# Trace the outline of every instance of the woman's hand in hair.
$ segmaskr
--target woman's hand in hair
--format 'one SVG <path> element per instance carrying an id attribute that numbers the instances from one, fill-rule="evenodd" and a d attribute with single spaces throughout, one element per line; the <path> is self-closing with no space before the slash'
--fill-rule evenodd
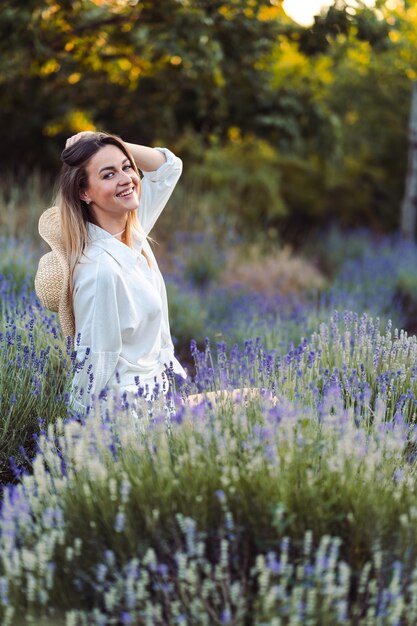
<path id="1" fill-rule="evenodd" d="M 75 143 L 80 139 L 88 136 L 94 134 L 94 132 L 92 131 L 84 131 L 74 134 L 66 140 L 65 148 L 69 147 Z"/>

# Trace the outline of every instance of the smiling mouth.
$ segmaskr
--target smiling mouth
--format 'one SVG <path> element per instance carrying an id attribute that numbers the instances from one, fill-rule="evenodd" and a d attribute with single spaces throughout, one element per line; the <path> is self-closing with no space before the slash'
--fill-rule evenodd
<path id="1" fill-rule="evenodd" d="M 122 198 L 130 196 L 134 191 L 134 187 L 133 187 L 129 189 L 119 193 L 120 194 L 116 194 L 116 197 Z"/>

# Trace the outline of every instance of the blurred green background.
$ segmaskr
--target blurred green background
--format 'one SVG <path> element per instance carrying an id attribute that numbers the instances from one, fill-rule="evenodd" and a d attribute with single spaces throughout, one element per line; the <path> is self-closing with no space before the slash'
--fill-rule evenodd
<path id="1" fill-rule="evenodd" d="M 312 27 L 299 26 L 286 15 L 280 0 L 129 0 L 27 0 L 23 3 L 4 0 L 0 4 L 0 101 L 2 140 L 0 144 L 0 226 L 4 234 L 36 234 L 37 217 L 51 199 L 51 183 L 59 168 L 59 156 L 68 135 L 86 129 L 107 129 L 132 142 L 169 146 L 183 158 L 185 167 L 175 216 L 162 227 L 170 234 L 173 226 L 190 228 L 190 215 L 197 231 L 210 225 L 222 232 L 226 226 L 246 240 L 279 240 L 296 244 L 304 242 L 311 230 L 338 223 L 342 228 L 364 226 L 381 233 L 398 230 L 407 165 L 408 125 L 412 85 L 417 75 L 417 9 L 414 2 L 403 0 L 377 1 L 374 8 L 338 1 L 316 17 Z"/>

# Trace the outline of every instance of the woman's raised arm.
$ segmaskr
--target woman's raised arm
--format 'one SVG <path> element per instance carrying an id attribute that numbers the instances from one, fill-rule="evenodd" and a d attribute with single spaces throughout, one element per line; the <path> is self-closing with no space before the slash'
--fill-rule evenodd
<path id="1" fill-rule="evenodd" d="M 160 151 L 156 150 L 153 148 L 137 144 L 129 143 L 123 140 L 123 142 L 131 153 L 138 168 L 144 172 L 152 172 L 157 170 L 166 160 L 165 155 Z M 74 143 L 80 139 L 95 133 L 92 131 L 82 131 L 68 138 L 66 142 L 66 149 Z"/>
<path id="2" fill-rule="evenodd" d="M 152 172 L 158 170 L 160 166 L 164 164 L 166 160 L 165 156 L 162 152 L 150 147 L 124 142 L 133 157 L 138 168 L 144 172 Z"/>

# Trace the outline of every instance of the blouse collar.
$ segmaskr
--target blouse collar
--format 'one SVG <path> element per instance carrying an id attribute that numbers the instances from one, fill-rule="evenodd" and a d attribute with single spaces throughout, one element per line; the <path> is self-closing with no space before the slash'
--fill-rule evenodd
<path id="1" fill-rule="evenodd" d="M 112 234 L 98 226 L 88 222 L 87 227 L 88 234 L 91 244 L 100 248 L 109 254 L 123 267 L 129 270 L 134 267 L 141 253 L 143 239 L 139 234 L 134 234 L 134 248 L 131 248 L 113 236 Z"/>

